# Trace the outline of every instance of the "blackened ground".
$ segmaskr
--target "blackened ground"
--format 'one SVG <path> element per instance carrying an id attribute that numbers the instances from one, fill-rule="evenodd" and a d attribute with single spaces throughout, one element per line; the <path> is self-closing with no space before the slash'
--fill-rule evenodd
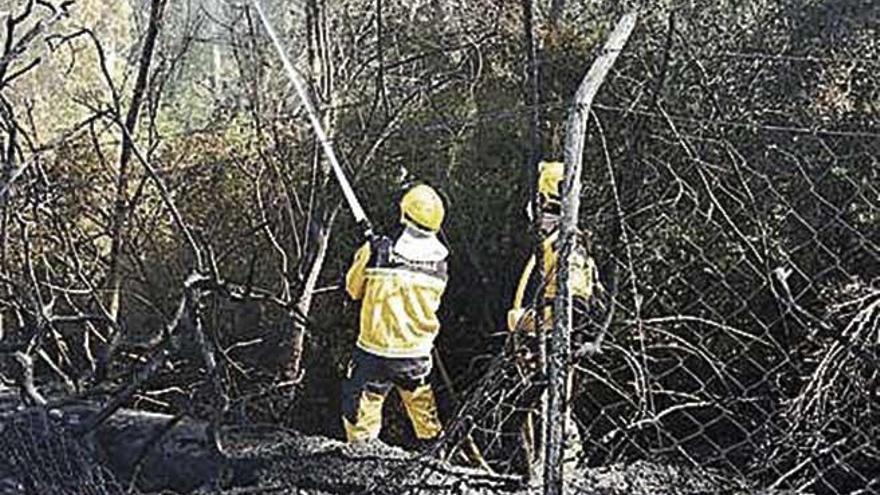
<path id="1" fill-rule="evenodd" d="M 128 486 L 136 486 L 140 493 L 254 494 L 259 493 L 313 495 L 361 493 L 380 494 L 540 494 L 541 488 L 525 486 L 518 477 L 494 475 L 440 461 L 430 455 L 410 452 L 379 442 L 355 445 L 324 437 L 306 435 L 272 426 L 250 426 L 225 429 L 223 436 L 225 455 L 217 455 L 208 446 L 205 424 L 192 420 L 173 421 L 170 416 L 131 410 L 120 410 L 94 433 L 79 437 L 75 432 L 78 425 L 97 411 L 97 405 L 82 403 L 59 405 L 48 410 L 8 408 L 0 412 L 0 494 L 87 494 L 102 495 L 124 493 Z M 706 472 L 639 461 L 629 464 L 577 470 L 568 474 L 569 494 L 635 494 L 734 493 L 742 490 Z"/>
<path id="2" fill-rule="evenodd" d="M 297 494 L 346 494 L 350 493 L 393 494 L 512 494 L 521 495 L 542 493 L 541 488 L 525 486 L 518 477 L 489 475 L 480 471 L 439 461 L 428 455 L 413 453 L 380 443 L 352 445 L 333 439 L 289 433 L 266 432 L 256 435 L 239 432 L 230 435 L 230 439 L 237 438 L 237 445 L 229 445 L 236 453 L 233 457 L 259 463 L 251 489 L 262 489 L 266 493 Z M 629 465 L 616 465 L 574 471 L 568 475 L 569 494 L 636 494 L 735 493 L 741 489 L 708 473 L 643 462 L 636 462 Z M 254 493 L 246 490 L 206 491 L 206 493 Z"/>

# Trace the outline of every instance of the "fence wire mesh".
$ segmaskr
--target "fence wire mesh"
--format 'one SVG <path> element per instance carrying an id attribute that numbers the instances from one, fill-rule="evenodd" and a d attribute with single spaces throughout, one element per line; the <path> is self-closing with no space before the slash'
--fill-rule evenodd
<path id="1" fill-rule="evenodd" d="M 724 481 L 718 487 L 748 491 L 774 489 L 814 493 L 877 493 L 880 489 L 880 418 L 878 376 L 880 353 L 880 135 L 871 130 L 876 116 L 877 83 L 866 76 L 877 69 L 876 43 L 864 43 L 858 23 L 839 27 L 839 39 L 831 40 L 816 26 L 831 7 L 819 1 L 799 10 L 784 6 L 763 11 L 735 26 L 718 23 L 715 8 L 684 10 L 667 23 L 644 22 L 632 39 L 592 114 L 585 175 L 587 187 L 582 222 L 613 298 L 614 317 L 600 354 L 574 362 L 575 386 L 571 407 L 583 442 L 582 464 L 594 466 L 643 461 L 694 468 Z M 510 353 L 496 361 L 459 411 L 448 440 L 454 444 L 468 433 L 481 445 L 493 466 L 505 472 L 522 463 L 520 425 L 541 394 L 541 376 L 521 373 Z M 602 323 L 586 321 L 581 331 Z"/>
<path id="2" fill-rule="evenodd" d="M 675 10 L 674 21 L 658 22 L 656 16 L 641 23 L 602 90 L 590 122 L 581 223 L 608 293 L 607 308 L 614 311 L 600 353 L 575 360 L 571 409 L 581 443 L 580 467 L 645 464 L 694 470 L 703 481 L 682 491 L 787 491 L 836 494 L 880 492 L 880 150 L 877 72 L 880 47 L 859 22 L 821 29 L 834 2 L 742 3 L 741 22 L 720 22 L 738 8 L 721 1 Z M 542 376 L 518 366 L 515 345 L 500 350 L 459 408 L 437 450 L 447 453 L 474 443 L 495 472 L 522 472 L 530 454 L 523 450 L 522 426 L 545 390 Z M 121 493 L 118 483 L 61 427 L 45 417 L 23 416 L 1 425 L 0 468 L 27 473 L 19 490 L 31 493 Z M 456 491 L 419 482 L 415 466 L 404 462 L 368 482 L 373 492 L 400 493 L 403 473 L 410 491 Z M 871 2 L 839 2 L 850 7 L 848 19 L 877 19 Z M 603 315 L 584 315 L 577 331 L 594 338 Z M 303 484 L 279 466 L 275 483 L 293 489 Z M 573 487 L 586 493 L 595 488 L 581 478 Z M 281 462 L 303 462 L 285 452 Z M 432 464 L 425 479 L 441 469 Z"/>
<path id="3" fill-rule="evenodd" d="M 73 435 L 64 423 L 52 418 L 44 409 L 0 415 L 0 493 L 7 494 L 72 495 L 120 495 L 127 492 L 116 480 L 114 475 L 99 462 L 94 453 L 84 447 L 85 443 Z"/>

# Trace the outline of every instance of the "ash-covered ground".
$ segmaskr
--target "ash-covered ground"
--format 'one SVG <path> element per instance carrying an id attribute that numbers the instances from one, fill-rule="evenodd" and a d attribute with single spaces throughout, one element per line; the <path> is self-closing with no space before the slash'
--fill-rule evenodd
<path id="1" fill-rule="evenodd" d="M 227 428 L 222 433 L 223 455 L 211 449 L 205 422 L 134 410 L 119 410 L 96 430 L 83 434 L 80 425 L 99 409 L 96 405 L 80 402 L 45 408 L 1 408 L 0 413 L 0 495 L 25 494 L 103 495 L 128 493 L 259 494 L 347 494 L 351 493 L 390 494 L 540 494 L 541 487 L 525 483 L 521 477 L 498 475 L 440 460 L 430 454 L 411 452 L 379 442 L 355 445 L 324 437 L 310 436 L 268 425 Z M 629 464 L 574 470 L 568 474 L 568 494 L 636 494 L 733 493 L 741 490 L 708 472 L 640 461 Z"/>
<path id="2" fill-rule="evenodd" d="M 463 467 L 440 461 L 428 455 L 411 453 L 398 448 L 378 443 L 351 445 L 332 439 L 285 433 L 274 441 L 263 440 L 242 448 L 236 456 L 240 458 L 259 459 L 259 467 L 252 473 L 255 487 L 274 493 L 319 495 L 350 493 L 464 494 L 483 495 L 503 493 L 521 495 L 543 493 L 539 485 L 528 486 L 520 477 L 492 475 L 476 469 Z M 639 461 L 626 465 L 613 465 L 597 468 L 577 469 L 567 474 L 570 494 L 666 494 L 735 492 L 735 488 L 707 473 Z M 237 493 L 232 491 L 205 493 Z"/>

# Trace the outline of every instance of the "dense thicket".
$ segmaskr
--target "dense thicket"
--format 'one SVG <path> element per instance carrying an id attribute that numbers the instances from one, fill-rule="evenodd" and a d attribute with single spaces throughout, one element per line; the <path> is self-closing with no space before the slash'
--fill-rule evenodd
<path id="1" fill-rule="evenodd" d="M 867 0 L 643 2 L 538 2 L 542 155 L 560 158 L 567 104 L 612 22 L 627 8 L 640 11 L 640 24 L 596 101 L 585 158 L 582 222 L 616 309 L 604 355 L 578 364 L 583 372 L 575 407 L 591 464 L 656 456 L 724 470 L 751 484 L 830 491 L 876 486 L 877 454 L 878 284 L 880 280 L 880 89 L 878 85 L 880 5 Z M 32 361 L 39 386 L 62 383 L 72 394 L 114 389 L 130 381 L 131 370 L 155 365 L 151 378 L 126 399 L 129 405 L 227 422 L 269 421 L 338 437 L 338 388 L 357 329 L 357 305 L 346 297 L 340 283 L 360 237 L 272 46 L 248 2 L 79 0 L 69 5 L 7 0 L 0 71 L 0 142 L 3 151 L 0 281 L 0 321 L 3 377 L 24 384 Z M 438 349 L 460 395 L 480 379 L 505 342 L 505 315 L 531 244 L 525 214 L 529 137 L 521 5 L 516 2 L 364 0 L 264 1 L 297 67 L 307 76 L 322 119 L 373 222 L 387 230 L 397 222 L 396 202 L 404 185 L 423 180 L 442 190 L 449 209 L 443 235 L 453 252 Z M 384 438 L 405 444 L 408 428 L 397 414 Z M 444 416 L 451 420 L 458 398 L 438 382 Z"/>

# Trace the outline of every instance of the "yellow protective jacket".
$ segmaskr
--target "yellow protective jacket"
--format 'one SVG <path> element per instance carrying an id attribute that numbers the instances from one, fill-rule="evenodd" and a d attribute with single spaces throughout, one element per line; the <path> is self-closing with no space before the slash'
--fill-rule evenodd
<path id="1" fill-rule="evenodd" d="M 356 253 L 346 277 L 346 290 L 353 299 L 362 301 L 360 316 L 360 329 L 357 346 L 370 353 L 389 358 L 408 358 L 429 356 L 440 326 L 437 314 L 447 282 L 447 250 L 434 236 L 409 227 L 395 240 L 382 236 L 365 243 Z"/>
<path id="2" fill-rule="evenodd" d="M 507 321 L 509 330 L 513 331 L 517 328 L 528 331 L 534 331 L 533 314 L 530 307 L 532 303 L 540 285 L 535 269 L 535 256 L 530 256 L 521 276 L 514 298 L 513 305 L 509 311 Z M 596 269 L 594 260 L 588 255 L 582 245 L 578 243 L 571 255 L 570 286 L 574 297 L 581 298 L 586 302 L 593 294 L 596 277 Z M 552 328 L 553 315 L 552 308 L 557 289 L 558 235 L 558 230 L 546 238 L 543 242 L 544 274 L 544 329 Z"/>

